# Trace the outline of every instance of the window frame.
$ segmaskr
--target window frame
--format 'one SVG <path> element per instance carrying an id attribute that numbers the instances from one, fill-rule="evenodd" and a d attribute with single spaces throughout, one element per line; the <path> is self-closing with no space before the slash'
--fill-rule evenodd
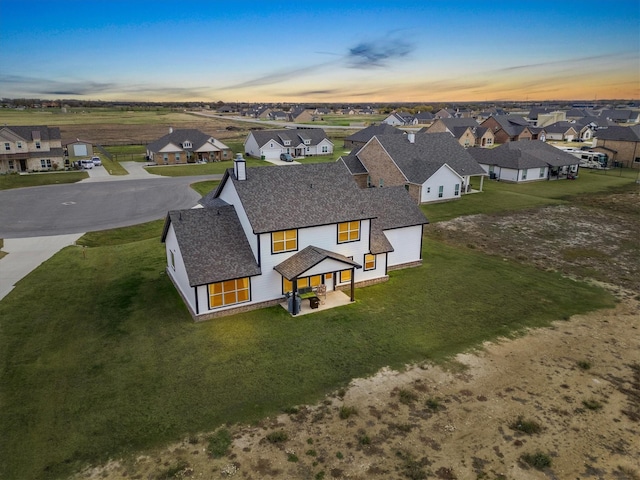
<path id="1" fill-rule="evenodd" d="M 377 255 L 370 253 L 365 253 L 364 256 L 363 269 L 364 271 L 368 271 L 375 270 L 377 265 Z M 371 264 L 372 262 L 372 266 L 366 266 Z"/>
<path id="2" fill-rule="evenodd" d="M 361 229 L 361 220 L 357 220 L 353 221 L 343 222 L 337 224 L 337 243 L 340 244 L 349 243 L 353 242 L 360 241 L 361 237 L 360 233 Z M 347 233 L 347 239 L 341 241 L 341 233 Z M 341 226 L 347 226 L 346 231 L 341 231 Z M 353 238 L 352 233 L 357 231 L 357 238 Z M 357 229 L 352 227 L 357 223 Z"/>
<path id="3" fill-rule="evenodd" d="M 207 290 L 209 306 L 209 310 L 245 303 L 251 301 L 251 284 L 250 277 L 244 277 L 240 278 L 232 279 L 219 282 L 211 283 L 207 285 Z M 247 297 L 239 300 L 239 292 L 243 292 Z M 213 300 L 219 297 L 222 301 L 219 305 Z M 234 293 L 235 295 L 235 301 L 227 301 Z M 246 282 L 246 286 L 242 286 L 238 287 L 238 282 Z M 231 287 L 230 282 L 233 282 L 235 288 L 226 288 Z M 215 291 L 217 286 L 220 286 L 219 291 Z"/>
<path id="4" fill-rule="evenodd" d="M 442 185 L 440 185 L 438 191 L 438 198 L 443 198 L 444 190 L 444 186 Z"/>
<path id="5" fill-rule="evenodd" d="M 298 229 L 289 229 L 287 230 L 282 230 L 271 232 L 271 253 L 273 254 L 288 253 L 286 252 L 298 251 Z M 276 250 L 275 247 L 276 242 L 283 244 L 283 250 Z M 295 247 L 291 248 L 287 248 L 287 243 L 295 240 Z M 283 234 L 283 240 L 276 240 L 274 236 L 281 233 Z M 287 232 L 294 232 L 294 238 L 290 239 L 287 238 Z"/>

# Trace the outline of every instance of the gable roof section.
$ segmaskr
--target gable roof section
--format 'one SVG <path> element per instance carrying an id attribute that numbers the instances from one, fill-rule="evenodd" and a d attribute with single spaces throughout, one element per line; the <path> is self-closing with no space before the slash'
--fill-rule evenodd
<path id="1" fill-rule="evenodd" d="M 383 135 L 375 137 L 380 143 L 410 182 L 418 184 L 422 184 L 436 172 L 445 163 L 460 176 L 473 175 L 486 175 L 486 173 L 464 147 L 449 133 L 417 133 L 414 137 L 414 143 L 409 142 L 408 136 Z"/>
<path id="2" fill-rule="evenodd" d="M 169 225 L 173 225 L 176 236 L 185 265 L 190 286 L 203 285 L 238 278 L 260 275 L 261 270 L 256 261 L 235 210 L 232 205 L 213 208 L 198 208 L 169 212 L 165 224 L 162 241 L 165 241 Z"/>
<path id="3" fill-rule="evenodd" d="M 35 126 L 4 126 L 0 128 L 0 131 L 7 130 L 17 136 L 26 141 L 40 141 L 61 140 L 60 128 L 56 127 L 51 127 L 40 125 Z"/>
<path id="4" fill-rule="evenodd" d="M 262 147 L 270 141 L 274 141 L 281 145 L 283 144 L 284 139 L 290 140 L 292 145 L 296 145 L 305 139 L 310 139 L 310 145 L 317 145 L 324 140 L 325 140 L 331 143 L 327 136 L 325 131 L 321 128 L 304 128 L 302 129 L 291 129 L 269 130 L 252 130 L 250 133 L 256 141 L 259 147 Z"/>
<path id="5" fill-rule="evenodd" d="M 579 160 L 574 156 L 544 142 L 537 140 L 525 140 L 523 141 L 509 142 L 493 149 L 472 149 L 470 152 L 479 163 L 517 170 L 550 166 L 556 167 L 574 165 L 578 164 Z"/>
<path id="6" fill-rule="evenodd" d="M 326 259 L 332 259 L 345 264 L 345 265 L 361 269 L 361 265 L 354 261 L 343 255 L 314 246 L 308 246 L 298 252 L 274 267 L 275 270 L 288 280 L 296 278 Z"/>
<path id="7" fill-rule="evenodd" d="M 421 210 L 411 198 L 403 186 L 394 187 L 373 188 L 362 190 L 363 194 L 367 197 L 367 202 L 374 206 L 378 218 L 372 219 L 370 246 L 371 253 L 376 254 L 394 251 L 394 249 L 383 231 L 393 229 L 426 224 L 430 223 Z"/>
<path id="8" fill-rule="evenodd" d="M 154 152 L 159 152 L 162 148 L 171 143 L 182 148 L 183 143 L 187 141 L 191 142 L 192 147 L 187 149 L 193 151 L 197 150 L 207 143 L 212 137 L 196 129 L 178 129 L 148 144 L 147 149 Z M 221 142 L 214 139 L 213 145 L 221 149 L 227 149 L 228 147 Z"/>
<path id="9" fill-rule="evenodd" d="M 352 178 L 344 163 L 340 162 L 314 164 L 290 165 L 285 168 L 277 166 L 247 168 L 247 179 L 243 181 L 236 180 L 232 168 L 226 171 L 217 190 L 207 196 L 218 197 L 223 190 L 226 182 L 232 182 L 243 206 L 253 230 L 257 234 L 282 230 L 324 225 L 371 218 L 375 215 L 363 199 L 360 190 Z"/>
<path id="10" fill-rule="evenodd" d="M 453 117 L 449 118 L 442 118 L 438 120 L 448 128 L 451 129 L 458 127 L 478 127 L 479 123 L 473 118 L 467 117 L 468 118 L 462 117 Z"/>

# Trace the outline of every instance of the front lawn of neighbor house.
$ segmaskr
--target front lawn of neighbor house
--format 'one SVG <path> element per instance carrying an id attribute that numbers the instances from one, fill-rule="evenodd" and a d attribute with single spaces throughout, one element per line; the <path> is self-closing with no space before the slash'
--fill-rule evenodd
<path id="1" fill-rule="evenodd" d="M 32 173 L 24 175 L 12 174 L 0 175 L 0 190 L 5 190 L 9 189 L 36 186 L 75 183 L 89 177 L 89 174 L 85 171 L 68 171 L 70 172 L 40 173 Z"/>

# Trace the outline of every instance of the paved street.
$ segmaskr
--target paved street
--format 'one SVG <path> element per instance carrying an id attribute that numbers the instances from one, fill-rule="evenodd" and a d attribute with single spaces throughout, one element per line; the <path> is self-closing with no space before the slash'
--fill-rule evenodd
<path id="1" fill-rule="evenodd" d="M 190 208 L 197 204 L 200 197 L 189 185 L 196 182 L 221 178 L 221 175 L 185 177 L 162 177 L 149 174 L 139 162 L 122 162 L 123 166 L 130 172 L 127 176 L 110 176 L 102 166 L 89 170 L 90 178 L 74 184 L 42 186 L 0 191 L 0 238 L 4 239 L 4 251 L 9 253 L 0 260 L 0 300 L 10 293 L 16 283 L 65 246 L 71 245 L 86 232 L 136 224 L 163 218 L 169 210 Z"/>

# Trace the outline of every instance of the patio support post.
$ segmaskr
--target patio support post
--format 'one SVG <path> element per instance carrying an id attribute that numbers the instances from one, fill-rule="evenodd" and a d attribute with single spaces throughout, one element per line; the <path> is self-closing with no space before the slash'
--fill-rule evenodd
<path id="1" fill-rule="evenodd" d="M 351 270 L 351 279 L 350 283 L 351 291 L 350 298 L 351 302 L 354 302 L 355 301 L 354 294 L 354 273 L 355 269 L 353 267 Z"/>
<path id="2" fill-rule="evenodd" d="M 292 311 L 292 315 L 297 315 L 299 312 L 297 306 L 296 298 L 298 289 L 297 286 L 297 277 L 292 280 Z"/>

